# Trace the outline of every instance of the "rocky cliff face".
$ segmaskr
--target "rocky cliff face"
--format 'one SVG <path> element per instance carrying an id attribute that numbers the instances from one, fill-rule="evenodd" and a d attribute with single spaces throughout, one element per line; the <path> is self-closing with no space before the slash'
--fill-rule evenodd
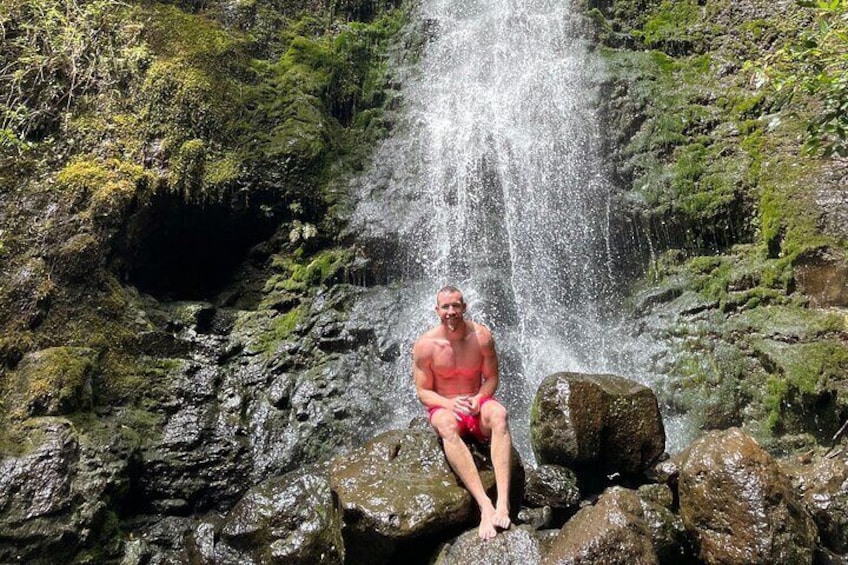
<path id="1" fill-rule="evenodd" d="M 123 4 L 102 0 L 75 3 L 55 25 L 94 30 L 103 43 L 70 66 L 45 64 L 39 73 L 1 76 L 4 86 L 45 94 L 3 123 L 0 168 L 0 520 L 0 561 L 46 561 L 59 552 L 78 562 L 149 562 L 175 555 L 197 560 L 239 560 L 266 530 L 246 531 L 234 513 L 226 526 L 220 520 L 235 503 L 263 505 L 263 492 L 289 491 L 274 478 L 361 444 L 380 428 L 390 390 L 373 376 L 372 366 L 404 354 L 377 320 L 391 316 L 398 295 L 374 284 L 368 260 L 343 235 L 346 173 L 361 166 L 373 141 L 391 129 L 391 112 L 400 102 L 389 64 L 393 57 L 414 57 L 424 30 L 400 31 L 405 11 L 391 2 L 196 2 Z M 795 118 L 754 85 L 745 66 L 784 42 L 809 15 L 790 3 L 750 2 L 587 2 L 599 50 L 608 61 L 603 103 L 611 166 L 620 185 L 620 221 L 641 242 L 651 270 L 633 293 L 634 313 L 668 351 L 655 366 L 671 378 L 659 397 L 667 413 L 690 413 L 703 430 L 742 425 L 773 449 L 812 449 L 835 436 L 847 418 L 844 223 L 840 196 L 844 174 L 837 161 L 799 157 Z M 42 25 L 52 0 L 26 0 L 0 16 L 3 64 L 18 63 L 46 44 L 42 57 L 69 48 L 60 29 Z M 330 489 L 308 467 L 289 482 L 308 485 L 332 509 Z M 340 529 L 339 517 L 332 513 L 314 519 Z M 328 542 L 336 559 L 342 554 L 335 533 Z M 839 523 L 818 508 L 820 522 Z M 228 539 L 217 555 L 215 535 Z M 247 503 L 242 495 L 263 484 Z"/>
<path id="2" fill-rule="evenodd" d="M 840 161 L 800 152 L 803 128 L 817 118 L 820 104 L 798 96 L 788 105 L 763 78 L 776 52 L 822 15 L 791 2 L 710 2 L 588 2 L 609 71 L 602 103 L 608 126 L 611 164 L 622 187 L 621 209 L 631 209 L 631 223 L 650 265 L 648 275 L 633 293 L 633 309 L 643 328 L 666 345 L 667 354 L 653 360 L 657 369 L 671 377 L 662 395 L 669 412 L 687 412 L 703 430 L 744 424 L 768 444 L 772 435 L 799 434 L 794 440 L 806 443 L 829 442 L 848 417 L 844 307 L 845 231 L 841 201 L 844 167 Z"/>

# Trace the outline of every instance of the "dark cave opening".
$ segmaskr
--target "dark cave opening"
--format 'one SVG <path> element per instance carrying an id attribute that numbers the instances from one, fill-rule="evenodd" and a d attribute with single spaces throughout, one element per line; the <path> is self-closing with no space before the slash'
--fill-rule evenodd
<path id="1" fill-rule="evenodd" d="M 112 264 L 125 281 L 143 292 L 161 300 L 211 300 L 228 285 L 253 246 L 271 237 L 279 224 L 279 219 L 270 213 L 271 208 L 257 203 L 236 206 L 231 202 L 195 204 L 187 203 L 179 194 L 158 194 L 150 202 L 132 214 L 114 253 Z"/>

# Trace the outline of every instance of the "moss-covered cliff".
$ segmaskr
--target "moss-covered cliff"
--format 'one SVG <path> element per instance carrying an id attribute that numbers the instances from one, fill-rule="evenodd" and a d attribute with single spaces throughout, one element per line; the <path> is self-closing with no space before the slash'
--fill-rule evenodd
<path id="1" fill-rule="evenodd" d="M 338 351 L 357 344 L 337 332 L 350 300 L 342 294 L 313 298 L 347 277 L 353 256 L 339 239 L 340 176 L 361 166 L 371 146 L 392 126 L 386 112 L 395 97 L 387 67 L 388 46 L 406 18 L 406 10 L 393 1 L 149 2 L 23 0 L 5 3 L 0 12 L 0 103 L 0 448 L 5 476 L 0 560 L 39 560 L 58 550 L 85 563 L 120 558 L 121 541 L 139 514 L 187 514 L 231 502 L 253 483 L 232 477 L 263 477 L 322 457 L 367 431 L 379 408 L 353 379 L 342 388 Z M 55 479 L 55 500 L 45 508 L 34 506 L 23 486 L 39 475 Z M 196 457 L 186 453 L 192 445 L 203 446 Z"/>
<path id="2" fill-rule="evenodd" d="M 823 11 L 789 2 L 715 2 L 588 2 L 609 71 L 603 103 L 615 176 L 622 189 L 622 205 L 649 236 L 650 272 L 633 298 L 638 313 L 669 350 L 655 368 L 670 376 L 665 394 L 670 410 L 690 413 L 704 429 L 745 423 L 763 435 L 805 432 L 821 442 L 828 442 L 848 416 L 848 380 L 846 376 L 846 232 L 838 196 L 844 173 L 842 165 L 820 152 L 808 152 L 810 125 L 818 119 L 822 101 L 805 91 L 790 99 L 767 79 L 780 52 L 814 40 L 804 34 L 813 20 L 819 25 Z M 783 57 L 781 73 L 798 76 L 811 71 Z M 828 134 L 820 130 L 818 146 Z"/>

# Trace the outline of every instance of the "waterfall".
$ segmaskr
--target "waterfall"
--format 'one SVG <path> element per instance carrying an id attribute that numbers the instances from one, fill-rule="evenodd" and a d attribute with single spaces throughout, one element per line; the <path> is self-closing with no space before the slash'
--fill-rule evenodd
<path id="1" fill-rule="evenodd" d="M 628 357 L 615 316 L 616 265 L 626 253 L 616 249 L 610 239 L 611 187 L 605 177 L 596 107 L 597 86 L 604 70 L 579 32 L 581 23 L 570 0 L 436 0 L 420 3 L 411 25 L 428 31 L 420 57 L 401 69 L 402 112 L 392 136 L 378 149 L 372 165 L 357 181 L 357 202 L 352 223 L 386 283 L 399 290 L 398 309 L 390 332 L 401 344 L 398 364 L 385 367 L 385 379 L 394 380 L 401 402 L 393 424 L 402 424 L 421 408 L 415 397 L 411 374 L 411 346 L 417 336 L 438 321 L 433 311 L 436 290 L 447 283 L 460 287 L 469 305 L 469 317 L 492 328 L 501 361 L 501 383 L 498 396 L 510 410 L 514 439 L 523 457 L 531 457 L 527 427 L 529 405 L 538 383 L 551 372 L 564 370 L 612 372 L 639 378 Z"/>

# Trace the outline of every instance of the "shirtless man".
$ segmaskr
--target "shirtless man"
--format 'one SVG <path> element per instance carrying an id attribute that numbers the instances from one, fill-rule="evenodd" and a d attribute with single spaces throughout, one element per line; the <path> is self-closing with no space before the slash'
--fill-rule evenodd
<path id="1" fill-rule="evenodd" d="M 436 312 L 441 323 L 421 335 L 413 347 L 413 371 L 419 399 L 429 410 L 431 424 L 442 439 L 446 459 L 479 506 L 481 518 L 478 534 L 482 540 L 494 539 L 498 528 L 506 529 L 510 528 L 509 509 L 509 497 L 511 441 L 505 408 L 492 398 L 498 385 L 498 361 L 491 332 L 487 327 L 464 318 L 466 307 L 461 291 L 448 285 L 437 292 Z M 491 441 L 491 456 L 494 468 L 497 492 L 496 506 L 487 496 L 469 449 L 462 439 L 463 435 L 472 435 L 482 441 Z"/>

